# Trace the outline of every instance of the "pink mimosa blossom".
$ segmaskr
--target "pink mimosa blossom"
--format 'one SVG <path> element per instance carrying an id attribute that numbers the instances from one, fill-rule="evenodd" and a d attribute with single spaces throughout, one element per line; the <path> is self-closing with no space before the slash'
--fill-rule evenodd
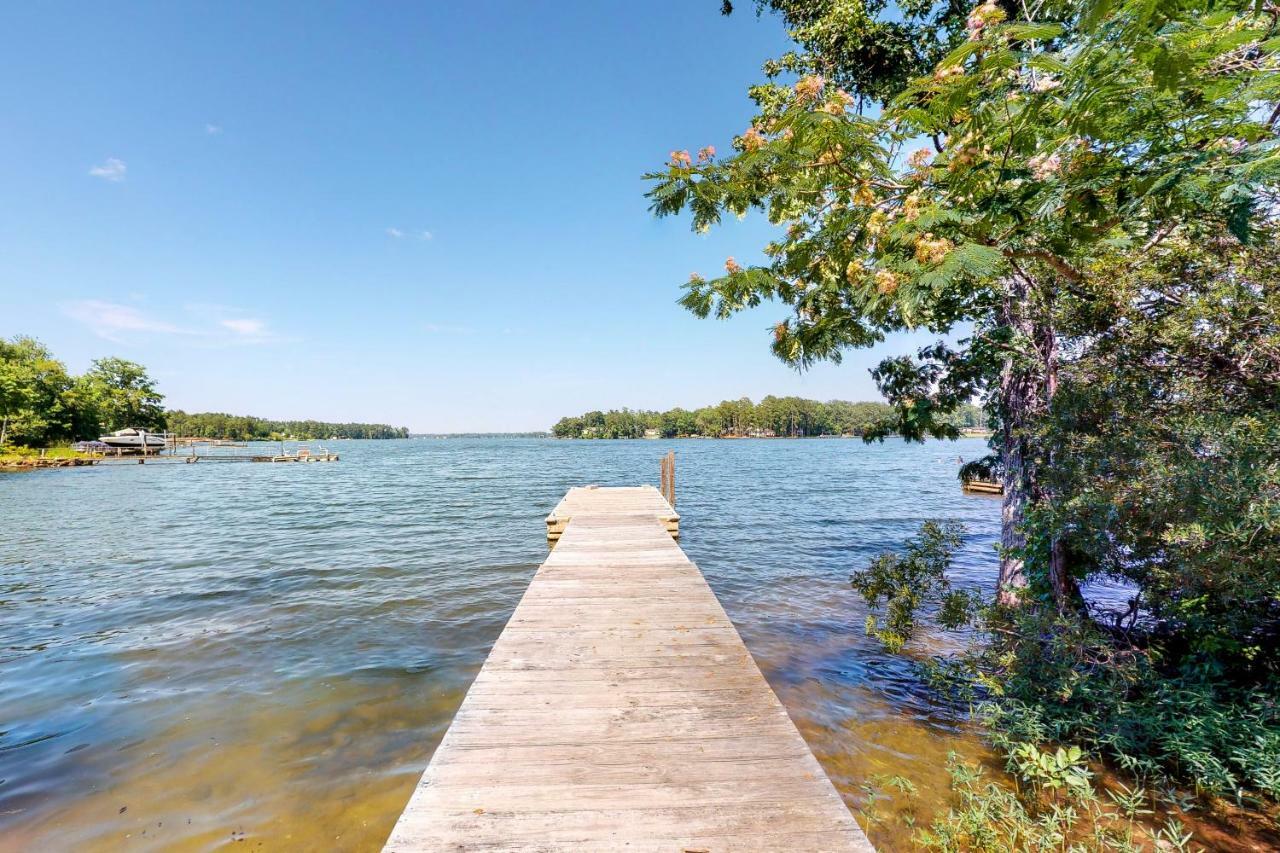
<path id="1" fill-rule="evenodd" d="M 795 90 L 800 101 L 803 102 L 811 102 L 816 100 L 821 93 L 825 85 L 825 81 L 823 77 L 815 75 L 810 75 L 801 78 L 795 85 Z"/>

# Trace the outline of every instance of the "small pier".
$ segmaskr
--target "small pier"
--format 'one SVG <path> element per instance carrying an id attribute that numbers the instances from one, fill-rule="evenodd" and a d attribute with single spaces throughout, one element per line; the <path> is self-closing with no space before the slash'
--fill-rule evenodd
<path id="1" fill-rule="evenodd" d="M 197 447 L 196 442 L 189 442 L 187 452 L 179 452 L 175 446 L 152 451 L 115 449 L 104 451 L 87 451 L 76 457 L 45 457 L 44 455 L 0 462 L 0 470 L 19 470 L 41 468 L 79 467 L 105 465 L 177 464 L 245 462 L 264 463 L 310 463 L 339 461 L 339 454 L 323 448 L 312 450 L 305 445 L 289 453 L 282 447 L 279 453 L 245 453 L 225 452 L 223 448 L 245 448 L 245 444 L 220 443 L 210 444 L 207 449 Z"/>
<path id="2" fill-rule="evenodd" d="M 705 853 L 754 850 L 871 851 L 871 846 L 768 684 L 705 579 L 676 543 L 679 516 L 657 488 L 573 488 L 547 518 L 547 536 L 554 548 L 535 575 L 462 703 L 384 848 L 388 851 L 491 850 L 615 850 Z"/>
<path id="3" fill-rule="evenodd" d="M 995 480 L 981 479 L 970 479 L 962 481 L 962 489 L 965 493 L 993 495 L 1003 495 L 1004 490 L 1001 482 Z"/>
<path id="4" fill-rule="evenodd" d="M 301 455 L 295 454 L 231 454 L 221 453 L 199 454 L 195 453 L 178 455 L 164 454 L 142 455 L 138 454 L 117 456 L 105 455 L 95 460 L 90 464 L 178 464 L 247 462 L 264 463 L 299 463 L 334 462 L 340 460 L 337 453 L 321 453 Z"/>

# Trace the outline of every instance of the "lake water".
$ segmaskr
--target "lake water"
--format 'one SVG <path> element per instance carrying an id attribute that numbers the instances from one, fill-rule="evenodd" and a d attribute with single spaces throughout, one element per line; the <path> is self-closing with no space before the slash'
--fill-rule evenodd
<path id="1" fill-rule="evenodd" d="M 343 461 L 317 465 L 135 465 L 0 475 L 0 850 L 211 850 L 230 844 L 274 849 L 377 850 L 386 838 L 456 708 L 546 550 L 544 517 L 570 485 L 657 483 L 659 456 L 675 449 L 682 547 L 700 567 L 815 753 L 855 811 L 864 804 L 863 783 L 889 772 L 913 778 L 926 802 L 944 793 L 946 753 L 983 754 L 964 722 L 931 701 L 905 660 L 884 654 L 864 634 L 865 607 L 848 586 L 849 575 L 883 549 L 896 548 L 927 518 L 952 518 L 967 524 L 967 539 L 954 567 L 959 580 L 990 588 L 995 576 L 999 501 L 960 493 L 956 459 L 982 455 L 984 441 L 864 444 L 858 440 L 600 441 L 449 439 L 333 443 Z M 902 845 L 902 829 L 871 827 L 872 838 L 888 850 Z"/>

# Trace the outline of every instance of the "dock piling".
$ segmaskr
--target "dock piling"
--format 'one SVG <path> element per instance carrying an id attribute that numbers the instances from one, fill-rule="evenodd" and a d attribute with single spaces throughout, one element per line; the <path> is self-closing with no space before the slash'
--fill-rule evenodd
<path id="1" fill-rule="evenodd" d="M 675 456 L 674 451 L 670 451 L 661 459 L 660 468 L 661 492 L 664 498 L 673 509 L 676 505 L 675 494 Z"/>

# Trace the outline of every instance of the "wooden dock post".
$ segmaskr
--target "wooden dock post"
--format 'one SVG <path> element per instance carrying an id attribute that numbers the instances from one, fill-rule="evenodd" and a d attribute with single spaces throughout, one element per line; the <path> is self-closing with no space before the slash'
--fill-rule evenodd
<path id="1" fill-rule="evenodd" d="M 661 491 L 662 495 L 669 505 L 674 509 L 676 504 L 675 495 L 675 456 L 674 451 L 669 451 L 661 460 L 660 469 Z"/>
<path id="2" fill-rule="evenodd" d="M 538 570 L 476 678 L 386 844 L 385 851 L 494 850 L 769 851 L 873 851 L 868 841 L 766 681 L 707 583 L 673 539 L 674 510 L 655 488 L 573 488 L 548 518 L 548 536 L 558 524 L 558 544 Z"/>

